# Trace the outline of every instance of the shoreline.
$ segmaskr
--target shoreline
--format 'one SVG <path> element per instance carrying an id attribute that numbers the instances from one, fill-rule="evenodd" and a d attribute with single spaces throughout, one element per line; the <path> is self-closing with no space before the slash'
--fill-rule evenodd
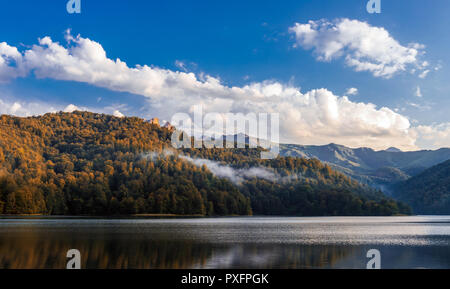
<path id="1" fill-rule="evenodd" d="M 331 218 L 335 217 L 342 218 L 360 218 L 393 217 L 409 217 L 432 216 L 448 216 L 446 215 L 422 215 L 418 214 L 406 215 L 398 214 L 400 215 L 373 216 L 369 215 L 361 216 L 294 216 L 296 215 L 289 216 L 281 215 L 277 216 L 273 215 L 225 215 L 209 216 L 196 214 L 192 215 L 163 214 L 143 214 L 121 215 L 57 215 L 35 214 L 21 214 L 17 215 L 11 214 L 0 214 L 0 218 L 25 218 L 29 217 L 56 218 L 82 218 L 103 219 L 101 218 L 109 219 L 132 218 L 216 218 L 249 217 L 262 217 L 285 218 Z"/>

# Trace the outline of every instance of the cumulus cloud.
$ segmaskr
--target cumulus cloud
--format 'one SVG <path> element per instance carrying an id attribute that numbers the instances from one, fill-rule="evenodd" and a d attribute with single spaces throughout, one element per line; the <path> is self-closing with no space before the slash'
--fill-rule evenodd
<path id="1" fill-rule="evenodd" d="M 349 88 L 346 92 L 346 94 L 347 96 L 356 95 L 358 94 L 358 89 L 356 88 Z"/>
<path id="2" fill-rule="evenodd" d="M 436 124 L 425 126 L 423 125 L 413 128 L 413 133 L 417 134 L 417 144 L 421 147 L 432 149 L 436 149 L 445 147 L 446 148 L 450 148 L 450 122 L 448 123 Z"/>
<path id="3" fill-rule="evenodd" d="M 405 71 L 410 65 L 416 69 L 424 69 L 424 63 L 428 65 L 426 62 L 419 63 L 418 56 L 423 53 L 424 45 L 413 43 L 404 46 L 394 39 L 386 29 L 369 25 L 368 23 L 344 18 L 330 22 L 326 20 L 314 21 L 310 21 L 304 24 L 297 23 L 288 30 L 295 35 L 296 41 L 295 47 L 299 46 L 305 49 L 313 49 L 319 61 L 330 61 L 339 58 L 344 57 L 347 65 L 358 71 L 367 71 L 372 73 L 376 77 L 391 78 L 396 72 Z"/>
<path id="4" fill-rule="evenodd" d="M 113 116 L 121 118 L 125 116 L 119 111 L 118 110 L 114 110 L 113 112 Z"/>
<path id="5" fill-rule="evenodd" d="M 80 110 L 78 107 L 72 104 L 70 104 L 62 111 L 71 113 L 75 111 Z"/>
<path id="6" fill-rule="evenodd" d="M 81 107 L 71 104 L 64 106 L 64 105 L 38 101 L 31 101 L 19 100 L 16 98 L 9 95 L 0 94 L 0 115 L 3 114 L 13 115 L 23 117 L 35 116 L 42 115 L 46 113 L 54 113 L 61 112 L 71 113 L 75 111 L 90 111 L 100 113 L 107 113 L 112 114 L 119 117 L 124 117 L 119 111 L 113 111 L 113 108 L 109 107 L 103 108 L 97 108 L 93 107 L 89 108 L 85 107 Z"/>
<path id="7" fill-rule="evenodd" d="M 408 118 L 386 107 L 378 108 L 375 104 L 351 102 L 346 96 L 339 96 L 324 88 L 303 92 L 297 87 L 275 81 L 252 82 L 241 87 L 224 85 L 219 78 L 203 74 L 175 71 L 144 65 L 130 67 L 120 59 L 113 60 L 107 57 L 105 50 L 99 43 L 83 37 L 67 34 L 68 45 L 64 46 L 47 37 L 40 39 L 38 44 L 17 54 L 15 49 L 8 45 L 8 54 L 17 60 L 14 65 L 5 64 L 7 69 L 17 70 L 16 77 L 23 76 L 25 71 L 32 73 L 37 77 L 82 82 L 116 91 L 128 92 L 146 97 L 153 113 L 164 119 L 170 119 L 177 112 L 192 113 L 194 105 L 202 105 L 205 112 L 230 113 L 280 113 L 280 134 L 282 142 L 309 144 L 327 144 L 333 142 L 353 147 L 367 146 L 377 149 L 383 149 L 392 146 L 405 150 L 415 149 L 415 136 L 411 131 L 411 126 Z M 324 58 L 333 57 L 350 49 L 350 57 L 367 61 L 382 61 L 380 65 L 385 66 L 375 73 L 386 76 L 390 72 L 400 70 L 415 57 L 407 57 L 408 53 L 417 54 L 411 51 L 417 48 L 402 48 L 391 38 L 394 51 L 373 48 L 370 41 L 367 50 L 380 54 L 375 60 L 364 53 L 364 49 L 359 50 L 348 44 L 349 48 L 319 50 Z M 312 34 L 303 36 L 308 43 L 316 43 L 317 35 L 330 28 L 316 27 L 311 22 L 308 26 Z M 385 30 L 376 28 L 380 38 L 384 39 L 389 36 Z M 372 32 L 373 27 L 361 22 L 362 27 Z M 359 28 L 352 34 L 363 38 Z M 399 62 L 393 58 L 397 56 L 405 60 Z M 338 43 L 345 43 L 340 35 Z M 342 31 L 350 29 L 339 26 Z M 359 39 L 360 46 L 365 40 Z M 380 56 L 386 52 L 387 56 Z"/>
<path id="8" fill-rule="evenodd" d="M 10 102 L 8 99 L 0 97 L 0 114 L 7 114 L 26 117 L 30 116 L 39 115 L 49 112 L 57 112 L 58 109 L 50 105 L 44 103 L 34 102 L 27 102 L 14 100 Z"/>
<path id="9" fill-rule="evenodd" d="M 6 42 L 0 42 L 0 82 L 4 82 L 17 77 L 26 75 L 22 63 L 22 55 L 16 47 L 9 46 Z"/>
<path id="10" fill-rule="evenodd" d="M 410 126 L 409 120 L 405 117 L 385 107 L 378 109 L 374 104 L 366 103 L 356 103 L 351 101 L 346 97 L 340 97 L 325 89 L 321 89 L 308 92 L 301 98 L 304 102 L 289 110 L 288 103 L 284 103 L 287 114 L 285 121 L 280 124 L 285 131 L 290 129 L 293 139 L 303 139 L 305 144 L 309 140 L 313 140 L 314 144 L 326 143 L 332 140 L 337 143 L 344 144 L 351 147 L 356 147 L 367 146 L 380 148 L 386 146 L 386 144 L 394 144 L 398 145 L 404 149 L 412 149 L 415 141 L 409 130 Z M 295 129 L 291 128 L 295 125 Z"/>

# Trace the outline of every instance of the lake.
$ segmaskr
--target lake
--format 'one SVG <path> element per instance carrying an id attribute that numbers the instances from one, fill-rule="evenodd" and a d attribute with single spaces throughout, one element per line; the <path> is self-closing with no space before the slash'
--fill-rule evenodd
<path id="1" fill-rule="evenodd" d="M 194 218 L 146 219 L 142 218 L 126 219 L 104 219 L 57 217 L 5 217 L 0 219 L 0 268 L 65 268 L 67 260 L 66 254 L 69 249 L 78 249 L 81 253 L 81 268 L 144 268 L 157 269 L 168 268 L 185 269 L 198 268 L 245 269 L 361 268 L 365 268 L 368 261 L 366 254 L 369 249 L 376 249 L 381 252 L 381 268 L 450 268 L 450 216 L 414 216 L 410 217 L 323 217 L 301 218 L 273 217 Z"/>

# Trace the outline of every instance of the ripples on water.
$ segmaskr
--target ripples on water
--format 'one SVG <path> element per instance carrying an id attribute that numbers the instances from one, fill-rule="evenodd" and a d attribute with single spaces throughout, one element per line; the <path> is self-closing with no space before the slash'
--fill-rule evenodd
<path id="1" fill-rule="evenodd" d="M 0 219 L 0 268 L 65 268 L 67 250 L 74 248 L 82 253 L 82 268 L 305 268 L 365 268 L 367 250 L 374 248 L 382 251 L 382 268 L 450 268 L 450 216 L 420 217 L 369 217 L 275 218 L 269 217 L 173 219 L 105 219 L 49 218 Z"/>

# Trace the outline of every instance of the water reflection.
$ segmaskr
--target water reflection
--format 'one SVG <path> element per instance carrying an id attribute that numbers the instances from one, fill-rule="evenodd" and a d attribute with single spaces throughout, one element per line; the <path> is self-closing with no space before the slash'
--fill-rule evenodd
<path id="1" fill-rule="evenodd" d="M 74 248 L 80 250 L 82 257 L 82 268 L 265 268 L 365 268 L 367 249 L 376 248 L 382 252 L 382 268 L 450 268 L 450 217 L 404 217 L 400 218 L 231 218 L 209 219 L 122 219 L 118 220 L 98 219 L 35 219 L 0 219 L 0 268 L 64 268 L 67 261 L 65 255 L 68 250 Z"/>

